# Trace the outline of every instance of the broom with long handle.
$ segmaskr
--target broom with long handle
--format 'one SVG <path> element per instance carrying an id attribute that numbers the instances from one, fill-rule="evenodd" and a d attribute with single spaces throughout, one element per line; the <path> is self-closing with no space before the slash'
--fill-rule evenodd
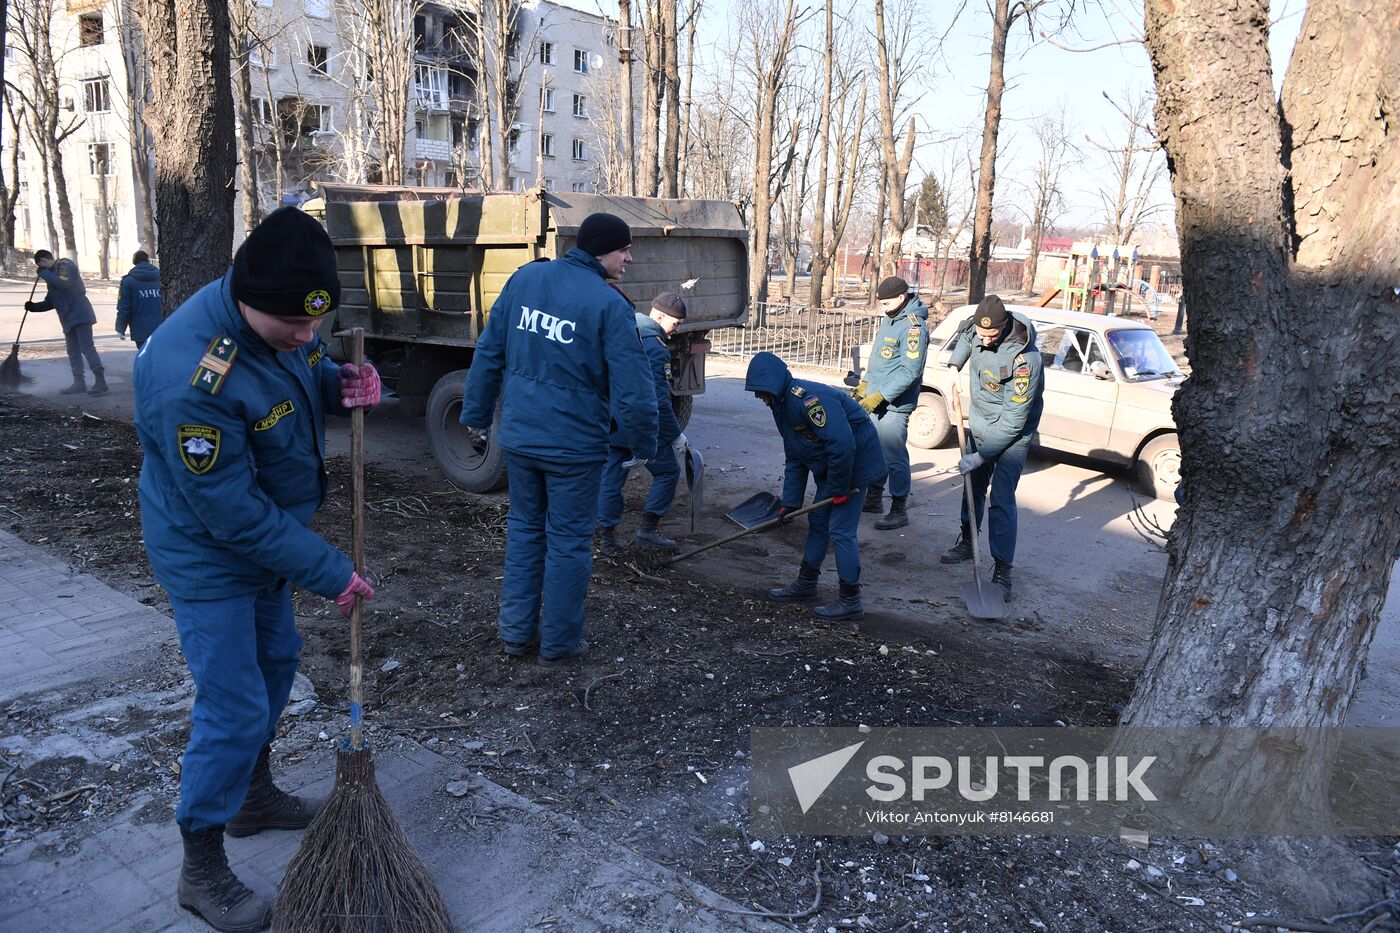
<path id="1" fill-rule="evenodd" d="M 363 700 L 362 598 L 355 596 L 350 621 L 350 735 L 337 752 L 335 788 L 308 830 L 282 881 L 275 906 L 273 928 L 290 933 L 450 933 L 454 930 L 446 907 L 422 860 L 417 856 L 378 786 L 370 747 L 363 740 Z M 351 413 L 352 514 L 352 558 L 357 572 L 364 567 L 363 513 L 364 409 L 356 407 Z M 352 358 L 357 366 L 363 363 L 364 331 L 356 327 L 352 333 Z"/>
<path id="2" fill-rule="evenodd" d="M 20 370 L 18 352 L 23 329 L 29 312 L 26 308 L 14 341 L 11 351 L 0 365 L 0 385 L 11 387 L 19 385 L 24 380 Z M 36 275 L 27 304 L 31 302 L 36 292 L 40 278 Z"/>

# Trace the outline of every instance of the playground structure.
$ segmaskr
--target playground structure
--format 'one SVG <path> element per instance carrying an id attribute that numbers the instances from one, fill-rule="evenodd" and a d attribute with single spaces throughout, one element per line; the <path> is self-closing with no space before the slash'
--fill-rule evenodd
<path id="1" fill-rule="evenodd" d="M 1115 315 L 1130 309 L 1134 296 L 1141 303 L 1144 317 L 1151 321 L 1157 320 L 1160 303 L 1157 288 L 1160 266 L 1152 266 L 1147 279 L 1143 278 L 1137 247 L 1129 245 L 1102 245 L 1078 240 L 1073 245 L 1056 285 L 1046 291 L 1036 302 L 1036 307 L 1047 307 L 1058 298 L 1062 299 L 1062 310 Z M 1121 312 L 1118 305 L 1118 295 L 1123 295 Z"/>

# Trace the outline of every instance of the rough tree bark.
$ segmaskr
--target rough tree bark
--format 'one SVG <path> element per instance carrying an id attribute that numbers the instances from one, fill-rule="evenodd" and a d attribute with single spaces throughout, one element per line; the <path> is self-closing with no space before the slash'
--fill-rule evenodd
<path id="1" fill-rule="evenodd" d="M 687 46 L 685 86 L 681 119 L 680 172 L 679 186 L 684 196 L 689 196 L 689 173 L 691 158 L 693 80 L 694 76 L 695 48 L 698 19 L 702 6 L 702 0 L 690 0 L 686 24 Z"/>
<path id="2" fill-rule="evenodd" d="M 622 155 L 623 195 L 636 196 L 635 132 L 634 109 L 631 10 L 630 0 L 619 0 L 619 43 L 621 120 L 620 133 Z"/>
<path id="3" fill-rule="evenodd" d="M 261 220 L 261 211 L 257 165 L 256 136 L 258 115 L 253 111 L 251 81 L 251 47 L 250 20 L 252 15 L 251 0 L 232 0 L 229 6 L 235 44 L 233 51 L 233 86 L 238 126 L 239 187 L 242 193 L 242 217 L 245 236 L 253 230 Z"/>
<path id="4" fill-rule="evenodd" d="M 664 0 L 662 14 L 662 42 L 664 62 L 662 81 L 665 91 L 665 126 L 664 143 L 661 158 L 661 197 L 678 198 L 680 125 L 680 77 L 678 57 L 678 39 L 677 32 L 678 0 Z"/>
<path id="5" fill-rule="evenodd" d="M 887 189 L 881 202 L 888 206 L 888 226 L 880 226 L 884 220 L 883 211 L 877 217 L 877 226 L 880 230 L 876 280 L 886 275 L 896 274 L 902 247 L 902 238 L 908 224 L 906 205 L 906 190 L 915 139 L 915 124 L 913 116 L 909 120 L 906 137 L 901 145 L 895 134 L 896 107 L 899 94 L 896 71 L 900 71 L 903 48 L 891 49 L 886 27 L 884 0 L 875 0 L 874 7 L 880 113 L 881 155 L 884 167 L 883 175 Z"/>
<path id="6" fill-rule="evenodd" d="M 646 197 L 657 197 L 659 189 L 659 169 L 661 118 L 665 92 L 664 77 L 664 44 L 661 40 L 661 6 L 667 0 L 650 0 L 642 25 L 645 38 L 645 57 L 641 143 L 638 156 L 639 168 L 638 179 L 639 195 Z"/>
<path id="7" fill-rule="evenodd" d="M 167 313 L 175 310 L 201 286 L 225 273 L 231 256 L 236 166 L 232 93 L 230 85 L 230 23 L 227 3 L 216 0 L 146 0 L 142 22 L 152 60 L 153 96 L 149 113 L 155 131 L 157 220 L 160 228 L 160 258 L 163 298 Z"/>
<path id="8" fill-rule="evenodd" d="M 968 303 L 975 304 L 984 298 L 988 266 L 990 259 L 998 138 L 1005 82 L 1004 72 L 1006 51 L 1012 19 L 1011 0 L 995 0 L 988 86 L 978 174 L 978 184 L 975 202 L 973 233 L 969 257 Z"/>
<path id="9" fill-rule="evenodd" d="M 1383 605 L 1400 532 L 1400 485 L 1394 467 L 1400 431 L 1392 397 L 1400 378 L 1400 301 L 1395 274 L 1400 265 L 1400 153 L 1400 3 L 1359 0 L 1311 0 L 1279 103 L 1270 76 L 1268 0 L 1223 5 L 1206 0 L 1147 0 L 1146 39 L 1157 79 L 1156 126 L 1168 156 L 1182 252 L 1184 299 L 1189 306 L 1192 373 L 1173 403 L 1181 437 L 1185 502 L 1175 524 L 1151 652 L 1122 720 L 1131 725 L 1331 726 L 1343 722 Z M 1286 780 L 1307 782 L 1308 770 L 1283 765 Z"/>
<path id="10" fill-rule="evenodd" d="M 112 6 L 125 73 L 127 131 L 130 144 L 132 176 L 138 235 L 141 247 L 154 254 L 157 247 L 157 235 L 150 186 L 152 167 L 152 140 L 145 119 L 149 98 L 150 76 L 144 38 L 136 18 L 132 0 L 121 0 Z"/>
<path id="11" fill-rule="evenodd" d="M 828 260 L 825 254 L 826 202 L 830 156 L 830 131 L 833 96 L 834 39 L 833 0 L 826 0 L 824 12 L 825 21 L 823 94 L 820 99 L 821 112 L 819 124 L 817 145 L 819 152 L 818 178 L 813 211 L 812 266 L 809 283 L 808 304 L 813 307 L 821 306 Z"/>

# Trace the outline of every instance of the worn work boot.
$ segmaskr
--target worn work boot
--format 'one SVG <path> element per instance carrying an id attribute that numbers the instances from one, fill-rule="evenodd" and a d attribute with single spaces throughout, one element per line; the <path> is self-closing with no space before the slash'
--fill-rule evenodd
<path id="1" fill-rule="evenodd" d="M 863 513 L 881 514 L 884 510 L 883 505 L 884 487 L 873 486 L 868 488 L 866 500 L 862 508 Z"/>
<path id="2" fill-rule="evenodd" d="M 839 584 L 839 594 L 837 599 L 828 605 L 815 607 L 812 611 L 817 617 L 830 621 L 847 620 L 854 621 L 862 619 L 864 615 L 860 594 L 861 590 L 860 583 L 852 584 L 842 580 Z"/>
<path id="3" fill-rule="evenodd" d="M 94 373 L 95 380 L 93 386 L 87 390 L 87 394 L 94 396 L 105 394 L 110 390 L 105 379 L 105 370 L 96 370 Z"/>
<path id="4" fill-rule="evenodd" d="M 1003 589 L 1004 596 L 1008 601 L 1011 597 L 1013 584 L 1012 575 L 1012 564 L 995 559 L 992 581 Z"/>
<path id="5" fill-rule="evenodd" d="M 970 526 L 964 525 L 958 538 L 954 545 L 940 557 L 940 562 L 944 564 L 952 564 L 967 561 L 973 559 L 973 541 Z"/>
<path id="6" fill-rule="evenodd" d="M 630 543 L 618 537 L 616 526 L 599 527 L 598 533 L 599 549 L 604 556 L 611 557 L 617 556 L 627 550 Z"/>
<path id="7" fill-rule="evenodd" d="M 79 373 L 75 373 L 73 377 L 73 381 L 70 386 L 61 390 L 59 394 L 66 395 L 82 394 L 87 392 L 87 388 L 83 374 Z"/>
<path id="8" fill-rule="evenodd" d="M 302 829 L 309 825 L 325 801 L 318 799 L 303 799 L 284 792 L 274 784 L 270 769 L 270 746 L 264 745 L 260 753 L 251 778 L 248 793 L 241 808 L 228 822 L 225 830 L 230 836 L 241 837 L 253 835 L 267 829 L 289 830 Z"/>
<path id="9" fill-rule="evenodd" d="M 637 540 L 654 547 L 673 551 L 677 546 L 676 541 L 666 537 L 659 532 L 658 528 L 662 515 L 644 511 L 640 527 L 636 533 Z"/>
<path id="10" fill-rule="evenodd" d="M 223 845 L 224 827 L 215 827 L 193 832 L 180 829 L 185 852 L 177 889 L 178 904 L 183 908 L 199 916 L 215 929 L 227 933 L 253 933 L 266 929 L 270 924 L 273 905 L 271 899 L 258 895 L 242 883 L 229 868 Z"/>
<path id="11" fill-rule="evenodd" d="M 812 566 L 804 561 L 800 566 L 796 580 L 787 586 L 771 589 L 768 594 L 771 599 L 783 601 L 815 598 L 817 594 L 817 583 L 821 568 Z"/>
<path id="12" fill-rule="evenodd" d="M 553 668 L 569 664 L 586 656 L 589 650 L 589 643 L 581 638 L 577 645 L 560 655 L 548 656 L 541 654 L 538 661 L 540 666 Z"/>
<path id="13" fill-rule="evenodd" d="M 907 496 L 891 496 L 890 511 L 874 524 L 874 528 L 878 530 L 888 530 L 900 528 L 909 525 L 906 509 Z"/>

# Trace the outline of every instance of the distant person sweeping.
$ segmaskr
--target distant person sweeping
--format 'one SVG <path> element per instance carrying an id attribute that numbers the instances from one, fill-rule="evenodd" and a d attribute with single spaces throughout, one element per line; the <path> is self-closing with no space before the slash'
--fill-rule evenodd
<path id="1" fill-rule="evenodd" d="M 178 902 L 221 931 L 260 931 L 270 922 L 272 902 L 243 885 L 227 865 L 223 837 L 308 826 L 320 804 L 289 795 L 274 785 L 270 767 L 271 743 L 297 671 L 301 641 L 292 610 L 293 585 L 334 600 L 347 617 L 357 595 L 372 598 L 373 590 L 347 556 L 305 526 L 327 497 L 323 419 L 379 403 L 381 382 L 372 365 L 334 364 L 316 337 L 322 316 L 337 307 L 340 289 L 332 244 L 322 226 L 295 207 L 270 213 L 239 248 L 230 272 L 193 295 L 153 334 L 135 360 L 136 428 L 145 455 L 139 488 L 145 544 L 154 575 L 169 594 L 181 643 L 196 686 L 190 739 L 183 760 L 180 801 L 176 813 L 184 848 Z"/>
<path id="2" fill-rule="evenodd" d="M 79 394 L 101 395 L 109 391 L 105 378 L 105 369 L 94 344 L 93 329 L 97 319 L 76 263 L 70 259 L 57 259 L 47 250 L 39 250 L 33 254 L 38 276 L 47 283 L 47 293 L 43 302 L 26 301 L 25 308 L 29 313 L 56 310 L 64 335 L 67 354 L 73 376 L 72 384 L 59 392 L 64 395 Z M 85 383 L 84 359 L 93 373 L 94 382 L 90 390 Z"/>
<path id="3" fill-rule="evenodd" d="M 133 268 L 121 278 L 115 324 L 116 333 L 124 339 L 129 332 L 139 351 L 163 319 L 163 310 L 159 268 L 150 262 L 148 253 L 139 250 L 132 256 Z"/>

